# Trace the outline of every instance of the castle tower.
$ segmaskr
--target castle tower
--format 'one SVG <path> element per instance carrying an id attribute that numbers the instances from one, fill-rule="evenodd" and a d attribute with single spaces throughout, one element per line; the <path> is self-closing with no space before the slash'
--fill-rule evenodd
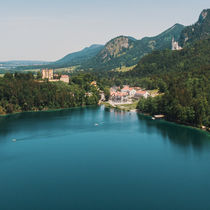
<path id="1" fill-rule="evenodd" d="M 42 69 L 42 79 L 46 79 L 51 80 L 53 79 L 53 69 Z"/>
<path id="2" fill-rule="evenodd" d="M 181 50 L 183 48 L 179 46 L 178 42 L 175 41 L 174 36 L 172 39 L 172 50 Z"/>

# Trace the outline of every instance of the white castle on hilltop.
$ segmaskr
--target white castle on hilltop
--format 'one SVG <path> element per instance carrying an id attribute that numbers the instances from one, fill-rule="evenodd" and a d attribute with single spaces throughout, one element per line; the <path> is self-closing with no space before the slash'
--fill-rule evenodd
<path id="1" fill-rule="evenodd" d="M 172 40 L 172 50 L 181 50 L 183 48 L 179 46 L 178 42 L 175 41 L 173 37 Z"/>

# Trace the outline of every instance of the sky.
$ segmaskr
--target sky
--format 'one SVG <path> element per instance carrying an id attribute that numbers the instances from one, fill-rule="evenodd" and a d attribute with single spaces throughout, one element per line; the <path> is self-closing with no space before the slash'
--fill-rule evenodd
<path id="1" fill-rule="evenodd" d="M 162 32 L 176 23 L 186 25 L 190 25 L 196 22 L 200 14 L 203 9 L 210 8 L 210 4 L 209 0 L 175 0 L 177 1 L 166 0 L 80 0 L 0 0 L 0 61 L 17 60 L 32 60 L 55 61 L 72 52 L 78 51 L 93 44 L 105 44 L 111 39 L 117 36 L 122 35 L 132 36 L 138 39 L 148 36 L 154 36 Z"/>

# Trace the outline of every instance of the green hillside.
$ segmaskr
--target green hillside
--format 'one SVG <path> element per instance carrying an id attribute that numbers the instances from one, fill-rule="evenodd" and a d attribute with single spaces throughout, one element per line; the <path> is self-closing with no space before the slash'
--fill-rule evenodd
<path id="1" fill-rule="evenodd" d="M 128 72 L 110 72 L 104 71 L 98 73 L 99 77 L 100 83 L 104 85 L 115 86 L 113 85 L 120 86 L 124 85 L 139 86 L 148 90 L 158 89 L 161 94 L 155 98 L 141 99 L 137 107 L 142 113 L 150 113 L 151 115 L 160 114 L 164 114 L 166 119 L 177 122 L 198 127 L 206 126 L 206 127 L 210 128 L 210 51 L 210 35 L 208 38 L 197 41 L 180 51 L 165 50 L 159 51 L 155 51 L 150 54 L 143 57 L 135 68 Z"/>
<path id="2" fill-rule="evenodd" d="M 173 37 L 178 40 L 181 32 L 185 26 L 179 24 L 175 24 L 174 26 L 165 31 L 159 35 L 154 37 L 146 37 L 140 40 L 136 40 L 131 37 L 121 36 L 114 39 L 108 42 L 102 50 L 94 57 L 87 62 L 86 62 L 81 66 L 85 69 L 91 68 L 97 70 L 109 70 L 117 68 L 123 66 L 132 66 L 138 63 L 139 60 L 145 55 L 155 50 L 159 50 L 167 48 L 170 49 L 171 47 L 171 42 Z"/>
<path id="3" fill-rule="evenodd" d="M 166 115 L 166 118 L 173 121 L 200 127 L 205 126 L 210 127 L 210 49 L 210 37 L 206 39 L 198 41 L 191 46 L 187 47 L 180 51 L 173 51 L 167 50 L 161 51 L 157 51 L 143 58 L 139 63 L 136 68 L 123 76 L 135 80 L 135 78 L 141 78 L 142 84 L 144 80 L 147 86 L 149 85 L 159 89 L 164 95 L 154 98 L 144 99 L 139 102 L 138 109 L 143 112 L 154 114 L 162 114 Z"/>
<path id="4" fill-rule="evenodd" d="M 180 41 L 181 46 L 189 45 L 197 40 L 199 40 L 207 38 L 210 34 L 210 9 L 206 9 L 204 10 L 203 10 L 199 17 L 199 20 L 194 24 L 185 28 L 182 32 L 180 38 L 179 43 Z"/>
<path id="5" fill-rule="evenodd" d="M 201 66 L 205 66 L 210 65 L 210 38 L 209 38 L 199 41 L 198 41 L 191 46 L 189 46 L 180 51 L 162 50 L 164 51 L 155 51 L 141 59 L 141 60 L 135 68 L 134 70 L 130 72 L 130 74 L 134 74 L 143 77 L 153 75 L 158 75 L 171 72 L 179 72 L 188 71 L 192 69 L 200 68 Z"/>
<path id="6" fill-rule="evenodd" d="M 95 56 L 102 50 L 104 46 L 102 45 L 92 45 L 89 47 L 85 48 L 79 52 L 71 53 L 67 55 L 61 59 L 53 63 L 52 62 L 52 66 L 56 68 L 57 67 L 62 68 L 60 67 L 73 66 L 80 65 L 82 63 Z"/>

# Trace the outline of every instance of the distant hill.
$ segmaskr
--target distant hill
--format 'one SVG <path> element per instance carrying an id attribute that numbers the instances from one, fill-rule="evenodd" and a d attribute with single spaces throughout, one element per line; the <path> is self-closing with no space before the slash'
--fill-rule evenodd
<path id="1" fill-rule="evenodd" d="M 80 51 L 79 52 L 71 53 L 67 55 L 61 59 L 57 61 L 52 63 L 53 67 L 60 67 L 73 66 L 80 65 L 82 63 L 95 56 L 102 50 L 104 46 L 103 45 L 99 45 L 95 44 L 88 47 L 87 47 Z"/>
<path id="2" fill-rule="evenodd" d="M 198 40 L 204 39 L 208 37 L 210 34 L 210 9 L 206 9 L 204 10 L 203 10 L 199 17 L 198 21 L 194 24 L 185 28 L 182 32 L 180 36 L 179 42 L 181 45 L 182 46 L 188 45 Z"/>
<path id="3" fill-rule="evenodd" d="M 67 67 L 78 66 L 77 69 L 88 70 L 96 70 L 94 71 L 103 70 L 111 70 L 123 66 L 127 66 L 125 67 L 136 65 L 141 58 L 145 55 L 155 50 L 159 50 L 167 48 L 171 48 L 171 41 L 173 37 L 178 40 L 181 32 L 185 26 L 179 24 L 175 24 L 175 25 L 157 36 L 153 37 L 146 37 L 140 40 L 127 36 L 120 36 L 115 38 L 111 40 L 105 45 L 93 45 L 89 47 L 85 48 L 79 52 L 71 53 L 59 60 L 43 66 L 39 66 L 39 68 L 63 68 Z"/>
<path id="4" fill-rule="evenodd" d="M 50 63 L 51 62 L 41 61 L 36 61 L 20 60 L 14 60 L 12 61 L 7 61 L 1 62 L 0 60 L 0 67 L 13 67 L 22 66 L 26 66 L 41 65 L 45 65 Z"/>
<path id="5" fill-rule="evenodd" d="M 37 64 L 35 67 L 33 64 L 23 65 L 16 65 L 18 66 L 14 69 L 17 70 L 22 70 L 33 69 L 50 68 L 54 68 L 54 69 L 58 68 L 62 68 L 75 66 L 79 65 L 78 66 L 95 56 L 102 50 L 104 46 L 102 45 L 95 44 L 88 47 L 87 47 L 82 50 L 77 52 L 71 53 L 60 59 L 54 62 Z"/>
<path id="6" fill-rule="evenodd" d="M 121 66 L 132 66 L 138 63 L 139 60 L 145 55 L 155 50 L 159 50 L 167 48 L 171 48 L 171 43 L 173 36 L 177 40 L 179 39 L 181 31 L 184 29 L 184 25 L 176 24 L 174 26 L 168 29 L 162 33 L 156 36 L 152 37 L 146 37 L 140 40 L 137 40 L 131 37 L 124 36 L 120 36 L 115 38 L 108 42 L 100 52 L 94 57 L 81 65 L 85 69 L 91 68 L 97 70 L 109 70 L 114 69 Z"/>

